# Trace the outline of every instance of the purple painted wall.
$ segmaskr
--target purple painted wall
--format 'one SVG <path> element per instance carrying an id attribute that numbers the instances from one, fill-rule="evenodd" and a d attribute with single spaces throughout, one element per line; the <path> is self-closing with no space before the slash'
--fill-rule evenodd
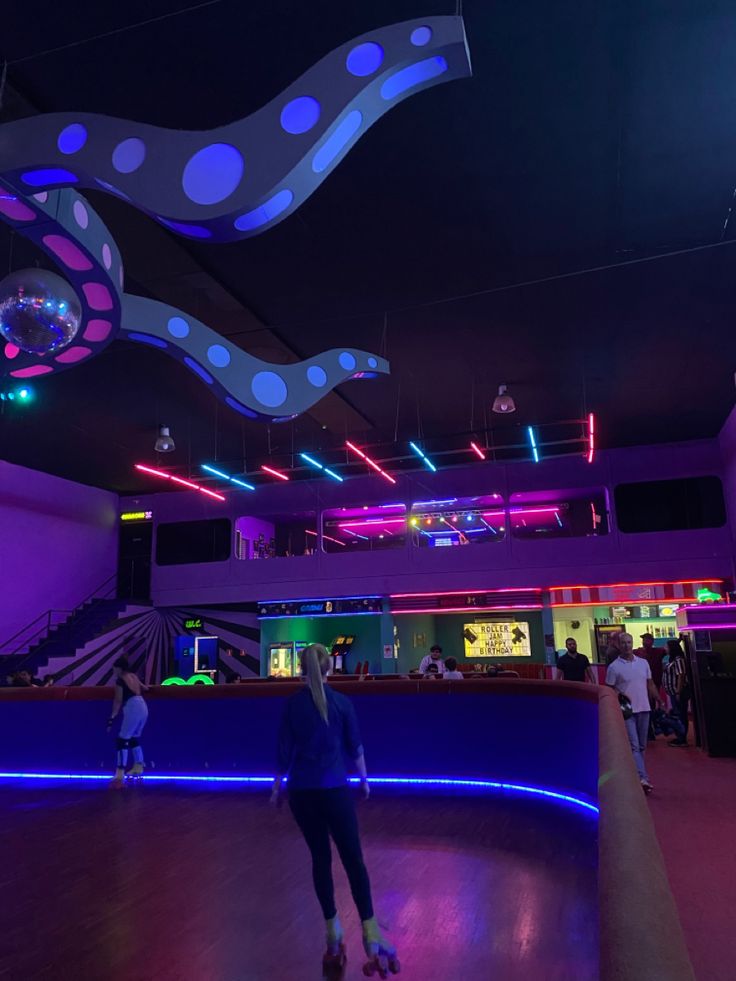
<path id="1" fill-rule="evenodd" d="M 4 642 L 48 609 L 73 609 L 116 571 L 118 539 L 118 495 L 0 461 L 0 557 L 4 586 L 0 593 L 0 652 L 10 652 Z"/>
<path id="2" fill-rule="evenodd" d="M 539 541 L 520 540 L 509 536 L 498 544 L 458 549 L 420 549 L 412 547 L 369 553 L 336 554 L 283 558 L 256 562 L 234 560 L 202 565 L 153 566 L 153 600 L 158 606 L 340 595 L 514 587 L 731 577 L 733 570 L 733 546 L 729 528 L 654 534 L 621 534 L 613 522 L 607 536 Z M 431 473 L 417 472 L 400 476 L 394 488 L 375 476 L 355 477 L 340 485 L 320 480 L 259 487 L 257 493 L 226 491 L 228 501 L 222 505 L 194 492 L 162 493 L 126 499 L 125 508 L 154 510 L 154 523 L 221 516 L 262 515 L 348 506 L 413 501 L 499 492 L 507 501 L 511 494 L 604 488 L 611 499 L 614 486 L 619 482 L 723 474 L 720 442 L 714 440 L 600 452 L 592 465 L 577 457 L 547 460 L 537 465 L 480 463 Z M 736 503 L 736 451 L 733 460 L 731 501 Z"/>

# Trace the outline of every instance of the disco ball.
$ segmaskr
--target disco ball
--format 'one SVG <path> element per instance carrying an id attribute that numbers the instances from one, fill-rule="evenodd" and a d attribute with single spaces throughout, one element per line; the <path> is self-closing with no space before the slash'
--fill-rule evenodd
<path id="1" fill-rule="evenodd" d="M 82 310 L 76 294 L 70 284 L 57 274 L 41 269 L 26 269 L 11 274 L 0 282 L 0 333 L 4 339 L 24 352 L 40 355 L 56 352 L 65 347 L 73 340 L 80 327 Z"/>

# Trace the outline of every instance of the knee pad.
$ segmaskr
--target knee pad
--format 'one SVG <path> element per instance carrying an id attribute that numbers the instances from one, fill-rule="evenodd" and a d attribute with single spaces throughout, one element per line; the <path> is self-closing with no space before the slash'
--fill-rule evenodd
<path id="1" fill-rule="evenodd" d="M 140 739 L 135 737 L 128 740 L 128 746 L 131 750 L 140 746 Z"/>
<path id="2" fill-rule="evenodd" d="M 130 740 L 118 737 L 116 742 L 118 750 L 128 749 L 130 745 L 131 741 Z"/>

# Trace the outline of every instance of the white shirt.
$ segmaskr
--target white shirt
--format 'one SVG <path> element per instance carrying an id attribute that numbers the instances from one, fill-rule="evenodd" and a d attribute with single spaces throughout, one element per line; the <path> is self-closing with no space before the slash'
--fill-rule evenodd
<path id="1" fill-rule="evenodd" d="M 448 671 L 446 670 L 443 676 L 444 680 L 464 680 L 464 675 L 459 671 Z"/>
<path id="2" fill-rule="evenodd" d="M 650 707 L 647 681 L 652 678 L 651 670 L 647 661 L 635 655 L 631 662 L 619 657 L 607 668 L 606 683 L 617 691 L 627 696 L 631 703 L 633 713 L 650 712 Z"/>
<path id="3" fill-rule="evenodd" d="M 436 664 L 439 673 L 444 673 L 444 662 L 442 658 L 435 660 L 432 656 L 428 654 L 421 660 L 419 667 L 419 671 L 424 674 L 427 670 L 428 664 Z"/>

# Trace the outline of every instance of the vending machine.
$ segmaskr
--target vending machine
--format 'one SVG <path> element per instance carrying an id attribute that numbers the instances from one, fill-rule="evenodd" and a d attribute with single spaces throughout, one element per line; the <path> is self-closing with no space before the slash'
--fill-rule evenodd
<path id="1" fill-rule="evenodd" d="M 299 653 L 307 646 L 307 642 L 297 641 L 285 641 L 269 644 L 268 663 L 268 674 L 272 677 L 299 677 L 300 669 Z"/>
<path id="2" fill-rule="evenodd" d="M 355 635 L 339 635 L 334 640 L 330 649 L 332 660 L 332 672 L 347 673 L 347 658 L 355 641 Z"/>

